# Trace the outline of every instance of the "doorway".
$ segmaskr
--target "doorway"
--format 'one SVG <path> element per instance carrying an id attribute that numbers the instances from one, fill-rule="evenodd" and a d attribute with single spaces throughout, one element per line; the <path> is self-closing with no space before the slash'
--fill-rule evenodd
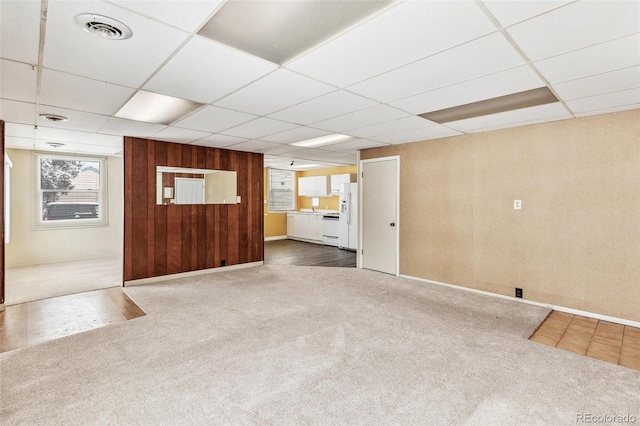
<path id="1" fill-rule="evenodd" d="M 361 217 L 361 233 L 362 237 L 361 264 L 363 268 L 395 275 L 399 275 L 399 156 L 361 161 L 362 202 Z"/>

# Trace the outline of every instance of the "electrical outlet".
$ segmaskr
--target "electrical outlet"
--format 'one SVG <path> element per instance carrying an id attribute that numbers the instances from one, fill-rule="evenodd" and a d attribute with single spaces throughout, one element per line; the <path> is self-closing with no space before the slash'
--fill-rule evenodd
<path id="1" fill-rule="evenodd" d="M 520 210 L 522 205 L 521 200 L 514 200 L 514 207 L 512 207 L 516 210 Z"/>
<path id="2" fill-rule="evenodd" d="M 523 292 L 522 288 L 515 288 L 515 297 L 518 298 L 522 298 L 523 296 Z"/>
<path id="3" fill-rule="evenodd" d="M 224 258 L 221 262 L 221 266 L 226 266 L 226 261 Z"/>

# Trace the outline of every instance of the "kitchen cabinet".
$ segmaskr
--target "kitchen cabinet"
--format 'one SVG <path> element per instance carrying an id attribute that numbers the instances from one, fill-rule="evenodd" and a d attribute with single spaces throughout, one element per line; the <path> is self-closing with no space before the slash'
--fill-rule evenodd
<path id="1" fill-rule="evenodd" d="M 311 242 L 322 243 L 323 234 L 322 223 L 322 214 L 318 213 L 287 213 L 287 238 L 299 239 Z"/>
<path id="2" fill-rule="evenodd" d="M 331 194 L 338 194 L 341 192 L 343 183 L 348 183 L 355 182 L 356 178 L 355 174 L 351 174 L 347 173 L 348 174 L 335 174 L 330 176 Z"/>
<path id="3" fill-rule="evenodd" d="M 298 180 L 298 196 L 319 197 L 326 196 L 330 195 L 330 183 L 329 176 L 325 175 L 321 176 L 317 176 L 301 177 Z"/>

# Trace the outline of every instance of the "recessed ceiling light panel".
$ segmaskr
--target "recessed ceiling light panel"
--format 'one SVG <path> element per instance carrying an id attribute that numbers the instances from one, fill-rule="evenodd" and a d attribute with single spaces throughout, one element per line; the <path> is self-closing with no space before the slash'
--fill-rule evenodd
<path id="1" fill-rule="evenodd" d="M 396 0 L 337 1 L 315 0 L 294 1 L 270 0 L 246 0 L 242 1 L 228 1 L 197 34 L 281 65 L 322 42 L 336 35 L 357 23 L 392 4 Z"/>
<path id="2" fill-rule="evenodd" d="M 43 119 L 48 121 L 55 122 L 63 122 L 68 120 L 68 118 L 60 115 L 50 114 L 40 114 L 39 116 Z"/>
<path id="3" fill-rule="evenodd" d="M 87 32 L 105 39 L 112 40 L 124 40 L 130 38 L 133 33 L 129 27 L 121 22 L 108 17 L 96 14 L 81 14 L 76 16 L 75 21 L 80 28 Z"/>
<path id="4" fill-rule="evenodd" d="M 292 143 L 290 145 L 294 146 L 309 147 L 314 147 L 328 145 L 349 141 L 355 139 L 354 137 L 342 134 L 332 134 L 328 135 Z"/>
<path id="5" fill-rule="evenodd" d="M 180 119 L 203 106 L 202 104 L 188 100 L 173 97 L 140 90 L 114 115 L 117 117 L 144 122 L 168 125 Z"/>
<path id="6" fill-rule="evenodd" d="M 557 102 L 559 101 L 554 94 L 546 87 L 534 89 L 476 102 L 421 114 L 419 116 L 439 124 L 487 115 Z"/>

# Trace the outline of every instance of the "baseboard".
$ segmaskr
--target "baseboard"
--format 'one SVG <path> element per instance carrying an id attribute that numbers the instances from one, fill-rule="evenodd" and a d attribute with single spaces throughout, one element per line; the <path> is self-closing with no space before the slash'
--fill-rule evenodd
<path id="1" fill-rule="evenodd" d="M 1 312 L 5 310 L 5 306 L 4 304 L 0 304 L 0 312 Z"/>
<path id="2" fill-rule="evenodd" d="M 422 278 L 405 275 L 400 274 L 400 277 L 436 285 L 438 285 L 461 290 L 484 295 L 513 301 L 547 308 L 562 312 L 591 318 L 620 324 L 640 328 L 640 322 L 626 319 L 599 314 L 566 307 L 557 305 L 543 303 L 499 294 L 465 287 Z"/>
<path id="3" fill-rule="evenodd" d="M 124 287 L 142 285 L 161 282 L 163 281 L 196 276 L 219 272 L 241 269 L 263 265 L 264 261 L 257 261 L 259 262 L 254 262 L 207 269 L 192 271 L 181 273 L 160 276 L 126 281 L 124 283 Z"/>
<path id="4" fill-rule="evenodd" d="M 281 235 L 283 236 L 277 236 L 265 237 L 264 240 L 265 241 L 284 240 L 288 238 L 287 237 L 286 235 Z"/>

